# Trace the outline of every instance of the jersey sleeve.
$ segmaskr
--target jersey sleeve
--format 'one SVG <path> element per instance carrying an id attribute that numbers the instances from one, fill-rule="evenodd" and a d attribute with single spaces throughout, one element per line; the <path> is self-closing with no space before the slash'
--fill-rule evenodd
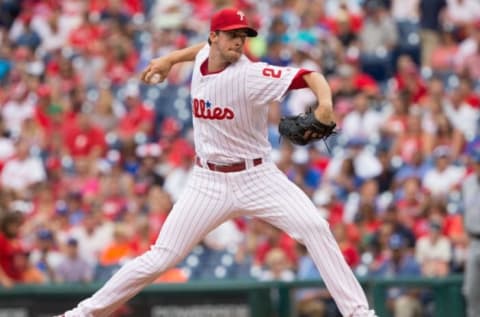
<path id="1" fill-rule="evenodd" d="M 273 66 L 265 63 L 251 63 L 248 68 L 245 80 L 246 94 L 249 101 L 255 104 L 266 104 L 273 101 L 281 101 L 299 70 L 298 68 Z"/>

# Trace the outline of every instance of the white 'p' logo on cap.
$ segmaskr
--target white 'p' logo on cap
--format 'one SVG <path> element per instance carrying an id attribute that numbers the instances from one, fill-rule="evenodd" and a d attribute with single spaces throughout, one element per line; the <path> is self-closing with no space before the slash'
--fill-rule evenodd
<path id="1" fill-rule="evenodd" d="M 237 15 L 239 15 L 241 21 L 243 21 L 245 14 L 241 11 L 237 11 Z"/>

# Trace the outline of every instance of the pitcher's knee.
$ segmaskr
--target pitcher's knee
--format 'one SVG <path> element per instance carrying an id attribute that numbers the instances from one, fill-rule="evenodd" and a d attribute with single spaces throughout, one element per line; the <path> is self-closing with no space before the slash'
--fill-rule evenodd
<path id="1" fill-rule="evenodd" d="M 137 270 L 143 270 L 145 274 L 150 275 L 157 275 L 171 267 L 172 267 L 180 260 L 179 255 L 171 250 L 154 246 L 151 249 L 140 256 L 136 260 L 136 265 L 138 265 Z"/>
<path id="2" fill-rule="evenodd" d="M 319 216 L 320 217 L 315 217 L 312 219 L 310 219 L 302 224 L 302 229 L 306 232 L 315 232 L 316 234 L 329 233 L 330 231 L 329 225 L 327 221 L 323 218 Z"/>

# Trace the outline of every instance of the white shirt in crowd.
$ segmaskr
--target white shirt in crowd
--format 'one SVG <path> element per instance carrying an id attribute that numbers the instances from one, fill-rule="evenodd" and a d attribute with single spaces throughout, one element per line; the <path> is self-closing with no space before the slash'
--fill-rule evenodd
<path id="1" fill-rule="evenodd" d="M 460 131 L 464 134 L 467 140 L 471 140 L 476 135 L 478 127 L 477 123 L 480 117 L 480 112 L 476 109 L 464 102 L 456 110 L 452 104 L 448 103 L 444 106 L 444 110 L 446 115 L 454 127 Z"/>
<path id="2" fill-rule="evenodd" d="M 447 0 L 447 18 L 453 23 L 470 23 L 480 18 L 480 2 L 477 0 L 461 0 L 463 1 L 455 0 Z"/>
<path id="3" fill-rule="evenodd" d="M 448 262 L 452 259 L 452 248 L 450 240 L 446 237 L 442 236 L 434 243 L 429 236 L 425 236 L 418 239 L 416 244 L 415 251 L 415 257 L 418 263 L 422 264 L 428 261 L 436 260 Z"/>
<path id="4" fill-rule="evenodd" d="M 398 21 L 417 21 L 419 12 L 418 8 L 420 0 L 393 0 L 391 13 L 393 18 Z"/>
<path id="5" fill-rule="evenodd" d="M 447 195 L 455 186 L 459 184 L 465 174 L 465 167 L 449 166 L 443 171 L 439 171 L 438 169 L 434 168 L 426 172 L 425 176 L 423 180 L 423 187 L 429 191 L 432 195 L 437 196 Z"/>
<path id="6" fill-rule="evenodd" d="M 381 127 L 384 122 L 384 116 L 380 113 L 374 110 L 368 110 L 363 114 L 357 111 L 353 111 L 346 115 L 343 121 L 342 126 L 342 135 L 348 139 L 362 137 L 366 138 L 372 141 L 379 137 L 379 132 Z"/>
<path id="7" fill-rule="evenodd" d="M 5 103 L 2 108 L 1 113 L 3 120 L 8 131 L 16 135 L 20 133 L 22 126 L 24 120 L 33 116 L 35 108 L 36 98 L 32 93 L 23 100 L 22 101 L 12 100 Z"/>
<path id="8" fill-rule="evenodd" d="M 234 249 L 237 248 L 244 238 L 243 234 L 238 228 L 233 220 L 228 220 L 210 232 L 204 239 L 204 243 L 211 248 L 218 250 L 224 250 L 232 248 Z"/>
<path id="9" fill-rule="evenodd" d="M 0 177 L 1 181 L 1 185 L 6 188 L 12 189 L 17 191 L 21 191 L 27 189 L 27 187 L 36 183 L 44 181 L 46 178 L 46 173 L 41 160 L 35 157 L 28 157 L 28 158 L 21 160 L 15 158 L 11 160 L 7 161 L 1 173 Z"/>
<path id="10" fill-rule="evenodd" d="M 72 229 L 70 233 L 70 236 L 76 239 L 79 243 L 79 252 L 80 256 L 88 261 L 91 265 L 95 265 L 98 259 L 100 252 L 108 245 L 112 242 L 113 238 L 114 227 L 112 223 L 107 222 L 96 228 L 92 234 L 87 233 L 86 229 L 82 226 L 78 226 Z"/>

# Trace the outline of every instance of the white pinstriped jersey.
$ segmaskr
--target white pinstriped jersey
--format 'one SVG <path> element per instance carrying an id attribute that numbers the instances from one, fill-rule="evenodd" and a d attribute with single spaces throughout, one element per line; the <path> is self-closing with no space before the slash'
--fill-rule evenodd
<path id="1" fill-rule="evenodd" d="M 279 101 L 285 94 L 293 79 L 299 70 L 298 68 L 272 66 L 265 63 L 253 62 L 243 55 L 236 63 L 230 65 L 222 71 L 217 73 L 202 75 L 200 68 L 208 57 L 210 48 L 207 44 L 196 56 L 191 86 L 191 91 L 195 147 L 198 156 L 209 161 L 219 163 L 232 163 L 247 159 L 261 158 L 268 158 L 271 148 L 267 136 L 267 126 L 268 104 L 273 101 Z"/>

